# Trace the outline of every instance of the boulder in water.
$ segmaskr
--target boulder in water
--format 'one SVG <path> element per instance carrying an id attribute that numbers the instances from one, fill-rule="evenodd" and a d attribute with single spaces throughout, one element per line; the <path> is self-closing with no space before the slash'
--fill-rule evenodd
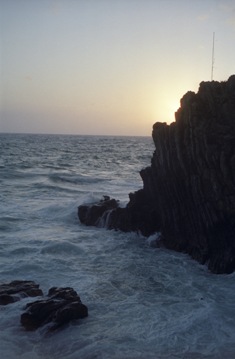
<path id="1" fill-rule="evenodd" d="M 21 323 L 27 331 L 32 331 L 38 329 L 38 328 L 47 324 L 49 325 L 49 331 L 53 331 L 62 326 L 68 323 L 73 320 L 84 318 L 88 316 L 88 309 L 82 302 L 76 291 L 69 287 L 61 288 L 54 287 L 49 290 L 47 299 L 43 299 L 30 303 L 26 305 L 26 312 L 21 315 Z"/>
<path id="2" fill-rule="evenodd" d="M 38 284 L 37 284 L 33 281 L 32 281 L 15 280 L 11 282 L 6 284 L 1 284 L 0 287 L 0 305 L 5 305 L 16 302 L 23 298 L 30 297 L 34 297 L 43 295 L 43 293 Z"/>

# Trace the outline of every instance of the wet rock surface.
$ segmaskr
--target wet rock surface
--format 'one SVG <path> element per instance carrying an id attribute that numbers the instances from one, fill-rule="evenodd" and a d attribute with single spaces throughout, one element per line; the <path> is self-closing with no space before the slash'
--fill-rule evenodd
<path id="1" fill-rule="evenodd" d="M 25 308 L 26 311 L 21 315 L 21 323 L 27 331 L 35 330 L 44 325 L 48 325 L 48 331 L 53 331 L 72 321 L 84 318 L 88 316 L 88 309 L 81 301 L 80 297 L 74 289 L 69 287 L 62 288 L 56 287 L 52 287 L 49 291 L 47 297 L 43 296 L 43 292 L 35 282 L 31 281 L 16 280 L 9 283 L 0 285 L 0 305 L 7 305 L 28 297 L 41 297 L 41 298 L 33 302 L 28 303 Z"/>
<path id="2" fill-rule="evenodd" d="M 16 280 L 6 284 L 0 284 L 0 305 L 6 305 L 12 303 L 13 303 L 27 297 L 34 297 L 43 295 L 42 291 L 39 287 L 39 285 L 32 281 L 26 281 Z"/>
<path id="3" fill-rule="evenodd" d="M 35 330 L 44 325 L 49 324 L 48 329 L 49 331 L 53 331 L 62 326 L 70 322 L 70 321 L 84 318 L 88 316 L 88 309 L 82 302 L 76 291 L 69 287 L 65 288 L 58 288 L 54 287 L 49 290 L 47 298 L 40 300 L 27 304 L 26 308 L 26 312 L 21 315 L 21 324 L 29 331 Z"/>
<path id="4" fill-rule="evenodd" d="M 152 136 L 155 145 L 155 149 L 150 166 L 140 172 L 143 183 L 143 189 L 129 195 L 130 200 L 125 209 L 117 207 L 107 211 L 101 202 L 99 212 L 95 213 L 92 219 L 88 221 L 90 211 L 93 211 L 94 205 L 83 206 L 83 217 L 79 207 L 78 214 L 81 222 L 88 225 L 95 225 L 127 231 L 138 231 L 147 236 L 160 230 L 162 234 L 162 243 L 167 248 L 187 253 L 200 262 L 207 265 L 213 273 L 232 273 L 235 269 L 235 74 L 224 82 L 201 82 L 198 93 L 190 92 L 186 93 L 181 100 L 181 106 L 175 114 L 176 121 L 170 125 L 158 122 L 154 124 Z"/>

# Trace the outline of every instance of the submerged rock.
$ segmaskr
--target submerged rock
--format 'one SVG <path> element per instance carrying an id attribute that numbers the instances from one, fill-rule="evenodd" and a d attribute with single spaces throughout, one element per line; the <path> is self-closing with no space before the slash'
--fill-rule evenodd
<path id="1" fill-rule="evenodd" d="M 32 281 L 28 281 L 16 280 L 9 283 L 0 285 L 0 305 L 5 305 L 16 302 L 23 298 L 30 297 L 34 297 L 43 295 L 43 293 L 41 289 L 39 289 L 39 285 Z"/>
<path id="2" fill-rule="evenodd" d="M 69 287 L 64 288 L 52 287 L 49 291 L 47 297 L 43 297 L 43 293 L 41 289 L 39 289 L 39 285 L 32 281 L 15 280 L 7 284 L 0 284 L 0 305 L 6 305 L 20 300 L 27 297 L 32 297 L 41 296 L 42 299 L 26 304 L 26 311 L 21 316 L 21 324 L 29 331 L 34 330 L 46 324 L 49 324 L 49 331 L 52 331 L 73 320 L 84 318 L 88 316 L 88 309 L 81 301 L 80 297 L 74 289 Z"/>
<path id="3" fill-rule="evenodd" d="M 127 231 L 138 231 L 147 236 L 157 231 L 162 233 L 161 243 L 167 248 L 188 253 L 202 264 L 206 263 L 211 271 L 215 273 L 232 273 L 235 269 L 235 74 L 225 82 L 201 82 L 198 93 L 190 92 L 186 93 L 181 100 L 181 106 L 175 114 L 176 121 L 170 125 L 158 122 L 154 124 L 152 136 L 155 145 L 155 149 L 150 166 L 140 172 L 143 183 L 143 189 L 129 195 L 130 200 L 125 209 L 117 207 L 106 209 L 104 203 L 99 203 L 99 210 L 93 210 L 97 206 L 85 205 L 78 207 L 78 215 L 81 222 L 88 225 L 95 225 Z"/>
<path id="4" fill-rule="evenodd" d="M 75 320 L 87 317 L 88 315 L 88 309 L 82 302 L 76 291 L 69 287 L 65 288 L 58 288 L 54 287 L 49 290 L 47 299 L 43 299 L 30 303 L 26 305 L 26 312 L 21 315 L 21 324 L 29 331 L 35 330 L 44 325 L 49 324 L 49 331 L 53 331 L 58 328 L 68 323 L 72 320 Z"/>

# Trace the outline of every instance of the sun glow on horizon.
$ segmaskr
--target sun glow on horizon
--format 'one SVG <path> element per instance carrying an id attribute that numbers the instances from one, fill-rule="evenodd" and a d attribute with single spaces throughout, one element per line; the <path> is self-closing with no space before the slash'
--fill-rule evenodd
<path id="1" fill-rule="evenodd" d="M 235 40 L 235 27 L 226 8 L 222 8 L 220 3 L 209 1 L 188 2 L 184 1 L 140 0 L 99 1 L 93 0 L 87 1 L 60 0 L 58 7 L 54 7 L 54 0 L 39 2 L 26 0 L 22 1 L 0 1 L 0 12 L 2 28 L 2 48 L 0 80 L 1 85 L 0 118 L 0 132 L 48 132 L 123 135 L 150 135 L 154 122 L 163 122 L 170 123 L 175 121 L 175 113 L 180 106 L 180 100 L 187 91 L 196 91 L 200 82 L 209 80 L 211 71 L 211 32 L 216 31 L 216 55 L 214 73 L 214 79 L 220 81 L 227 80 L 235 71 L 235 50 L 231 45 Z M 235 11 L 234 0 L 226 0 L 226 4 Z"/>
<path id="2" fill-rule="evenodd" d="M 158 100 L 157 105 L 155 104 L 154 108 L 155 116 L 154 114 L 155 122 L 165 122 L 168 124 L 175 122 L 175 114 L 180 107 L 180 99 L 182 96 L 180 97 L 179 95 L 178 99 L 174 99 L 178 97 L 177 96 L 173 96 L 171 95 L 168 99 L 167 96 L 162 96 L 161 98 L 160 95 Z M 162 100 L 161 102 L 159 101 Z"/>
<path id="3" fill-rule="evenodd" d="M 168 122 L 169 123 L 175 122 L 175 114 L 180 107 L 180 98 L 178 101 L 174 100 L 173 101 L 169 101 L 168 106 L 170 117 L 169 115 L 170 119 Z"/>

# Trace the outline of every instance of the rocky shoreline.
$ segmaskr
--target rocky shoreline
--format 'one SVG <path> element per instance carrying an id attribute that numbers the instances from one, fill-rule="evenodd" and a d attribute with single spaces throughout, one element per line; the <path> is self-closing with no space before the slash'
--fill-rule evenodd
<path id="1" fill-rule="evenodd" d="M 188 91 L 181 100 L 181 106 L 175 114 L 176 121 L 169 125 L 158 122 L 154 124 L 152 135 L 155 147 L 150 166 L 140 172 L 144 187 L 137 192 L 129 194 L 130 201 L 125 208 L 120 208 L 118 201 L 105 196 L 100 202 L 92 205 L 82 205 L 78 207 L 78 215 L 81 222 L 87 225 L 104 226 L 110 229 L 116 229 L 124 231 L 136 231 L 148 236 L 156 232 L 161 232 L 161 239 L 158 244 L 177 251 L 187 253 L 202 264 L 207 264 L 209 269 L 215 273 L 232 273 L 235 269 L 235 75 L 232 75 L 226 82 L 202 82 L 197 93 Z"/>
<path id="2" fill-rule="evenodd" d="M 49 289 L 47 296 L 44 296 L 42 291 L 37 284 L 33 281 L 16 280 L 9 283 L 1 284 L 0 287 L 0 305 L 7 305 L 19 301 L 24 298 L 33 297 L 42 297 L 37 300 L 29 303 L 24 307 L 25 311 L 21 316 L 20 321 L 22 326 L 28 331 L 33 331 L 43 326 L 47 326 L 47 332 L 52 332 L 59 328 L 60 328 L 72 321 L 84 318 L 88 316 L 88 308 L 82 303 L 80 298 L 76 291 L 72 288 L 68 287 L 63 288 L 53 287 Z"/>

